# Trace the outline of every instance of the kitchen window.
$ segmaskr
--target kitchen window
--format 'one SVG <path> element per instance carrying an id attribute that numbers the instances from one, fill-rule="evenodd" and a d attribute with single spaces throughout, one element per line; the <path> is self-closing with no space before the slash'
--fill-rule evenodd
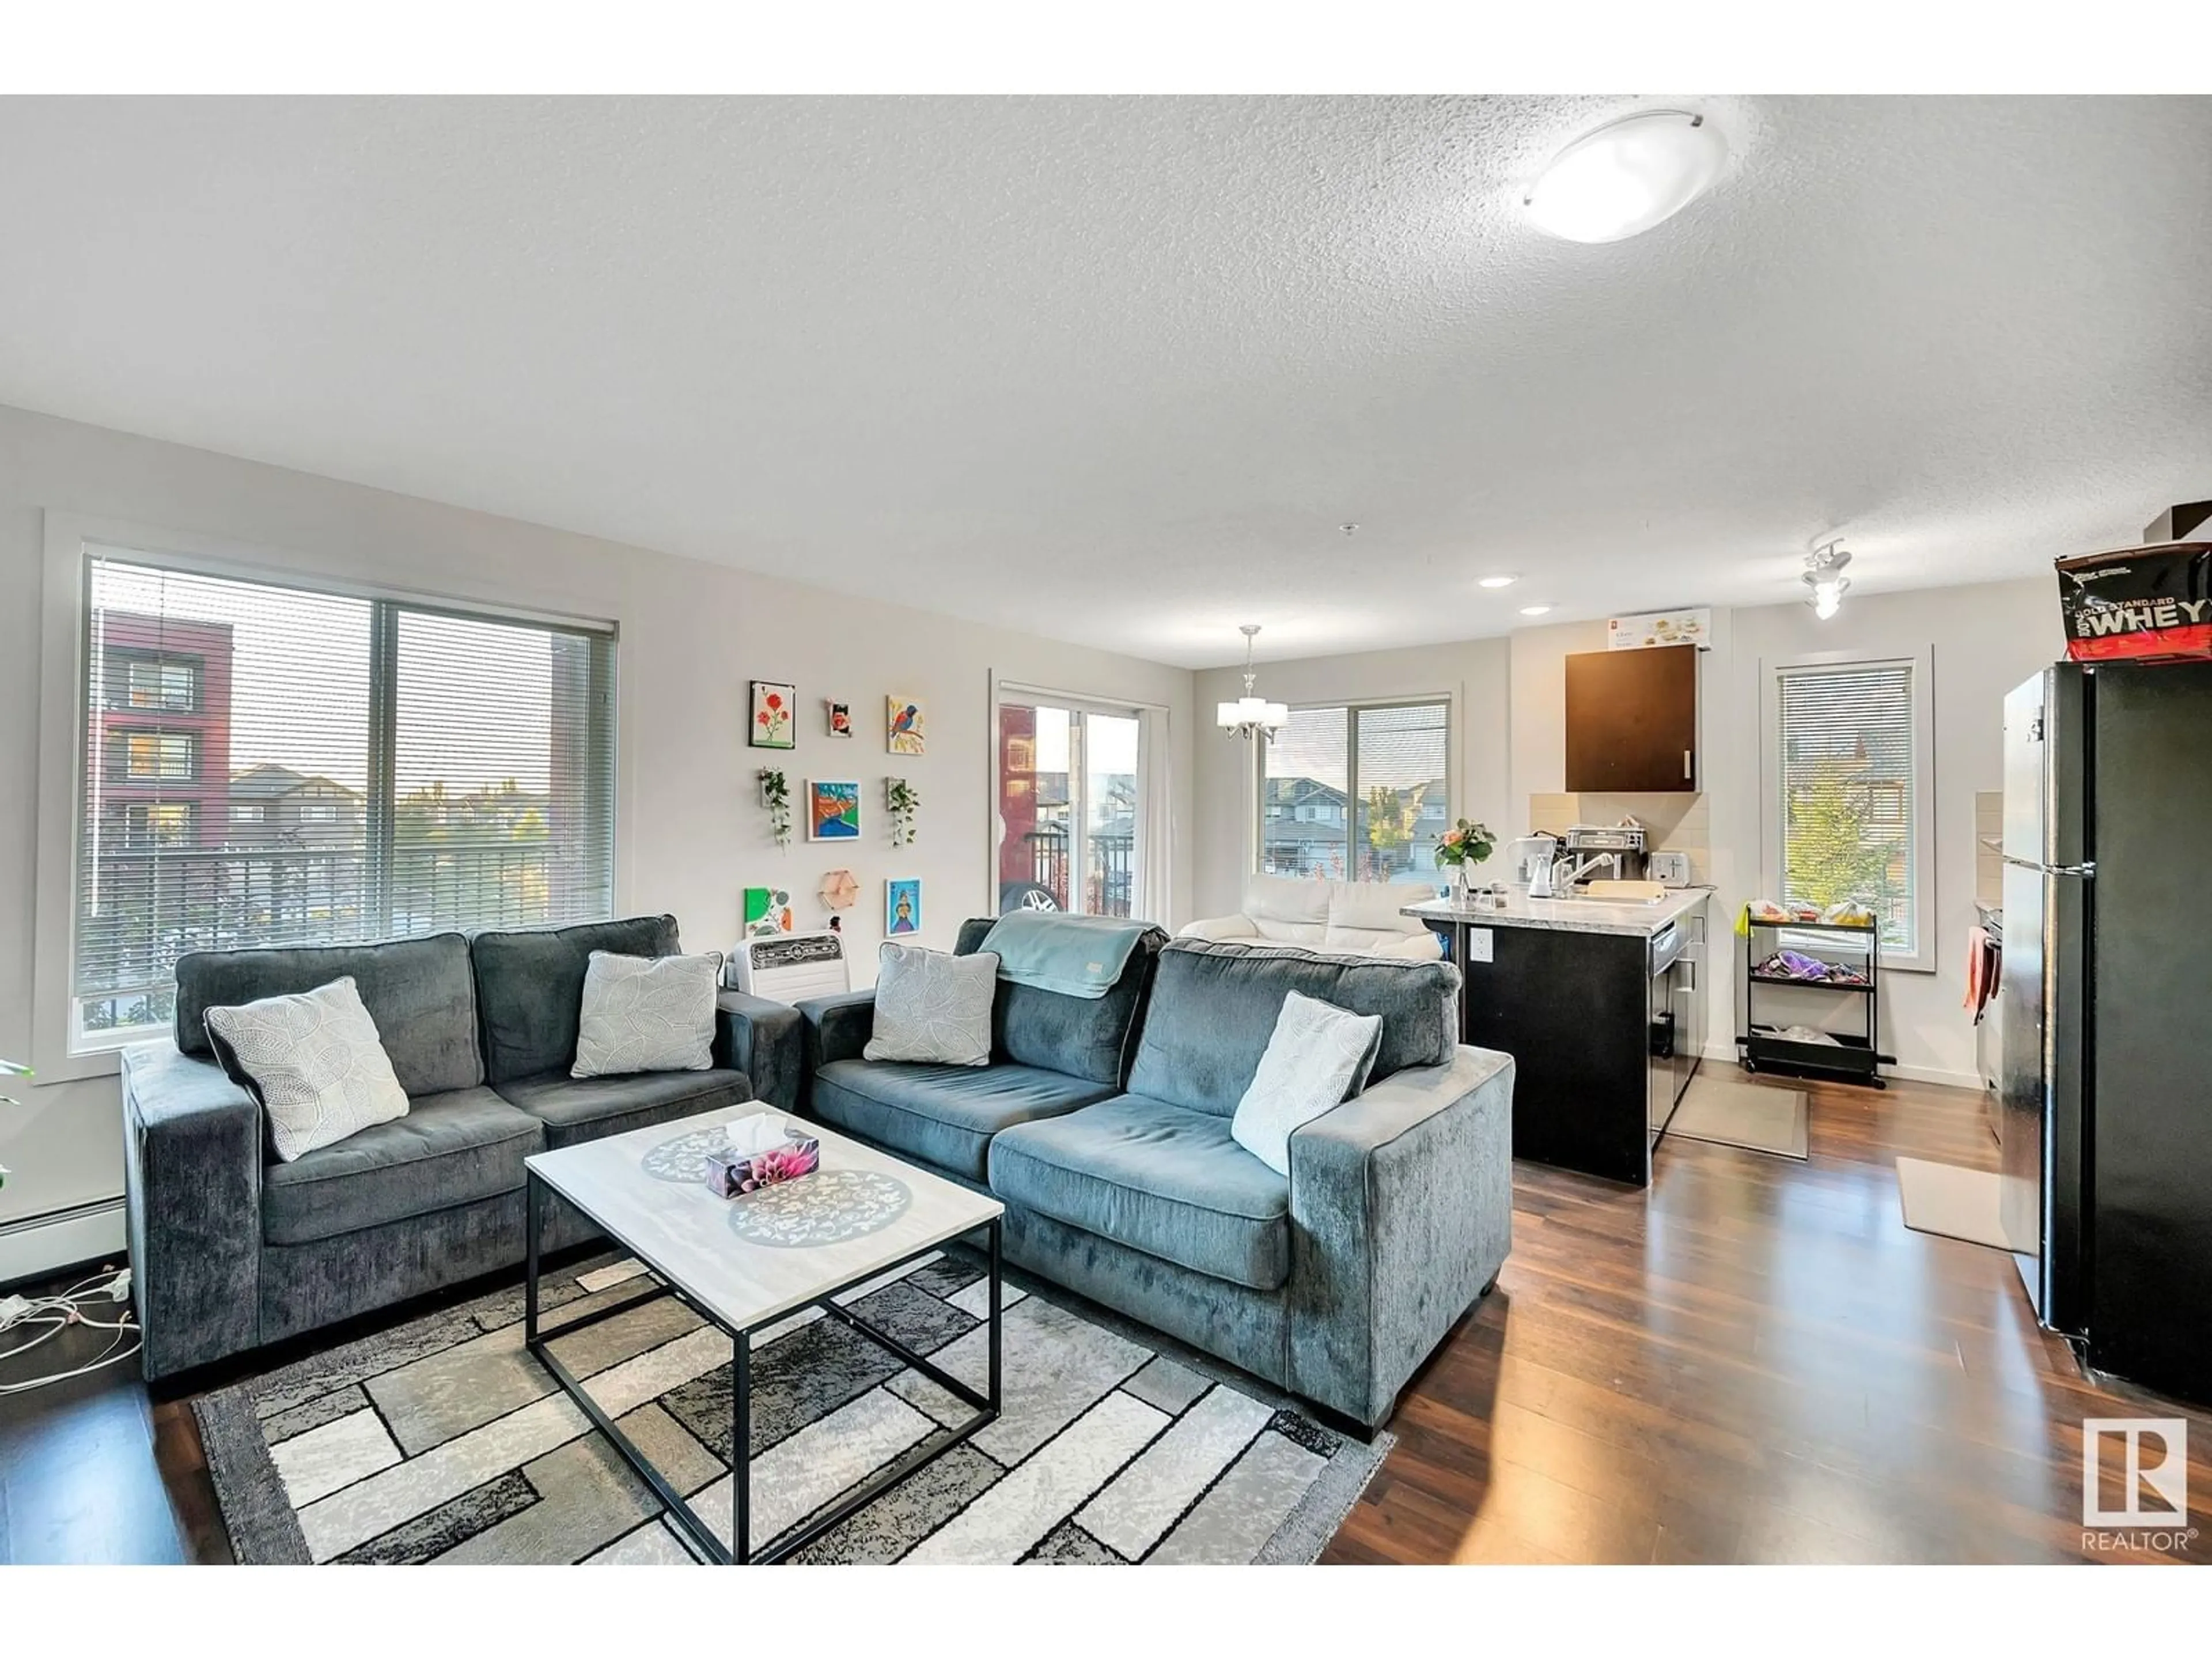
<path id="1" fill-rule="evenodd" d="M 149 556 L 88 546 L 81 708 L 85 709 L 72 877 L 68 1048 L 87 1054 L 168 1029 L 177 957 L 196 949 L 367 941 L 440 930 L 566 924 L 612 915 L 614 640 L 611 630 L 501 617 L 199 573 Z"/>
<path id="2" fill-rule="evenodd" d="M 1885 967 L 1932 970 L 1935 964 L 1931 923 L 1933 805 L 1930 653 L 1878 659 L 1814 658 L 1769 665 L 1765 711 L 1770 765 L 1766 808 L 1771 872 L 1780 897 L 1826 907 L 1847 900 L 1868 904 L 1879 918 Z"/>
<path id="3" fill-rule="evenodd" d="M 1434 841 L 1450 823 L 1450 700 L 1437 698 L 1401 702 L 1296 707 L 1273 742 L 1261 745 L 1257 867 L 1261 873 L 1414 884 L 1435 883 Z"/>

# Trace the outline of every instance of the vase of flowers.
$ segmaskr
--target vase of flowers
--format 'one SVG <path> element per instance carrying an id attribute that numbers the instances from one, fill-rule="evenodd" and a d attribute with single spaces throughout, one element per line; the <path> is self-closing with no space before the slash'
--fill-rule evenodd
<path id="1" fill-rule="evenodd" d="M 1452 872 L 1453 899 L 1464 903 L 1469 894 L 1469 866 L 1486 860 L 1495 848 L 1496 838 L 1487 827 L 1462 817 L 1454 826 L 1436 837 L 1432 855 L 1438 867 L 1449 867 Z"/>

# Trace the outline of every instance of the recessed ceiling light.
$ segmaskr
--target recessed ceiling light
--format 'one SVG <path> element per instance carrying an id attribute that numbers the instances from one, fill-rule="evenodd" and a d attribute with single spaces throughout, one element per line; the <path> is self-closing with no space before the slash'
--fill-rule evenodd
<path id="1" fill-rule="evenodd" d="M 1554 607 L 1547 603 L 1521 607 L 1520 614 L 1528 617 L 1537 617 L 1549 613 Z"/>
<path id="2" fill-rule="evenodd" d="M 1486 589 L 1501 589 L 1510 586 L 1519 579 L 1516 574 L 1497 574 L 1479 579 L 1478 586 Z"/>
<path id="3" fill-rule="evenodd" d="M 1556 155 L 1524 198 L 1524 208 L 1540 228 L 1563 239 L 1590 244 L 1612 242 L 1647 231 L 1684 209 L 1714 183 L 1727 156 L 1726 139 L 1705 118 L 1684 111 L 1662 110 L 1639 112 L 1610 123 L 1576 140 Z"/>

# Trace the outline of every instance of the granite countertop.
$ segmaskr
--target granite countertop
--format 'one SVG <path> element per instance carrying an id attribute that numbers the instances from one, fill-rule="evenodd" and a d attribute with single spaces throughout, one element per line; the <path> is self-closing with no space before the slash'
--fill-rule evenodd
<path id="1" fill-rule="evenodd" d="M 1505 908 L 1481 905 L 1462 908 L 1439 898 L 1403 907 L 1400 914 L 1430 922 L 1457 922 L 1469 925 L 1516 927 L 1651 937 L 1673 921 L 1705 906 L 1713 890 L 1701 886 L 1669 890 L 1665 897 L 1652 902 L 1621 902 L 1578 899 L 1530 899 L 1522 890 L 1507 886 Z"/>

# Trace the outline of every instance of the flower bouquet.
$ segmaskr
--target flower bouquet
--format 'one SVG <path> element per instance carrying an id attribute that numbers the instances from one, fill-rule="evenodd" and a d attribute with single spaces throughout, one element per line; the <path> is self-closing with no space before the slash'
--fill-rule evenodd
<path id="1" fill-rule="evenodd" d="M 1449 867 L 1454 872 L 1454 887 L 1463 896 L 1468 890 L 1468 866 L 1486 861 L 1496 847 L 1496 837 L 1486 826 L 1462 817 L 1434 841 L 1433 859 L 1438 867 Z"/>

